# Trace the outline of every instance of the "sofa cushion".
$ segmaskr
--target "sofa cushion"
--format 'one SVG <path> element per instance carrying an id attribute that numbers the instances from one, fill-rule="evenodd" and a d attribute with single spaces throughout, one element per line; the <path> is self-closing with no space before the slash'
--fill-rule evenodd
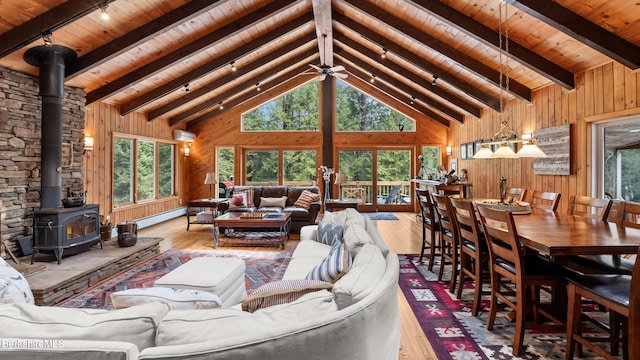
<path id="1" fill-rule="evenodd" d="M 375 243 L 371 236 L 364 227 L 357 223 L 350 224 L 345 230 L 343 237 L 343 241 L 351 255 L 355 257 L 359 250 L 366 244 L 375 244 Z"/>
<path id="2" fill-rule="evenodd" d="M 135 288 L 117 292 L 111 293 L 110 296 L 114 308 L 119 309 L 147 303 L 155 301 L 166 304 L 173 310 L 180 309 L 196 309 L 217 308 L 222 306 L 222 301 L 219 296 L 206 291 L 190 289 L 182 289 L 162 287 L 152 287 L 150 288 Z"/>
<path id="3" fill-rule="evenodd" d="M 0 257 L 0 304 L 23 303 L 34 304 L 34 298 L 31 290 L 26 278 Z"/>
<path id="4" fill-rule="evenodd" d="M 311 280 L 296 279 L 292 280 L 283 280 L 270 282 L 248 292 L 248 297 L 242 303 L 242 311 L 254 312 L 259 309 L 281 304 L 288 303 L 295 300 L 308 293 L 320 290 L 331 290 L 333 284 L 327 282 L 316 280 Z"/>
<path id="5" fill-rule="evenodd" d="M 333 290 L 339 310 L 361 300 L 369 294 L 378 284 L 383 275 L 386 270 L 386 261 L 378 247 L 372 244 L 367 244 L 363 246 L 355 257 L 352 265 L 348 272 L 334 284 Z"/>
<path id="6" fill-rule="evenodd" d="M 259 209 L 273 207 L 280 208 L 284 208 L 286 204 L 287 197 L 286 196 L 282 196 L 282 197 L 273 198 L 265 197 L 261 197 L 260 200 L 260 204 Z"/>
<path id="7" fill-rule="evenodd" d="M 320 194 L 314 193 L 309 190 L 305 189 L 304 189 L 296 200 L 294 204 L 292 205 L 295 207 L 300 207 L 305 209 L 309 209 L 312 202 L 317 201 L 320 199 Z"/>
<path id="8" fill-rule="evenodd" d="M 246 343 L 263 339 L 269 339 L 318 322 L 317 318 L 337 312 L 337 307 L 332 295 L 327 289 L 306 294 L 295 301 L 258 310 L 254 314 L 234 309 L 186 310 L 171 311 L 162 321 L 158 327 L 156 342 L 158 346 L 180 345 L 185 344 L 210 341 L 214 339 L 231 339 L 228 341 L 237 343 L 239 338 Z"/>
<path id="9" fill-rule="evenodd" d="M 0 338 L 12 337 L 30 339 L 84 340 L 105 341 L 121 341 L 135 344 L 139 350 L 149 347 L 155 346 L 156 327 L 169 311 L 169 307 L 165 304 L 154 302 L 146 304 L 112 311 L 91 309 L 76 309 L 25 304 L 9 304 L 0 306 Z"/>
<path id="10" fill-rule="evenodd" d="M 352 262 L 351 256 L 349 252 L 341 242 L 335 242 L 329 254 L 323 259 L 321 263 L 316 266 L 307 274 L 306 279 L 321 280 L 329 282 L 335 282 L 347 272 Z"/>
<path id="11" fill-rule="evenodd" d="M 261 197 L 269 197 L 273 198 L 286 197 L 287 195 L 287 186 L 263 186 L 262 189 L 262 193 Z"/>
<path id="12" fill-rule="evenodd" d="M 317 240 L 318 242 L 332 246 L 336 241 L 342 241 L 343 235 L 343 226 L 339 224 L 327 223 L 320 221 L 318 225 Z"/>

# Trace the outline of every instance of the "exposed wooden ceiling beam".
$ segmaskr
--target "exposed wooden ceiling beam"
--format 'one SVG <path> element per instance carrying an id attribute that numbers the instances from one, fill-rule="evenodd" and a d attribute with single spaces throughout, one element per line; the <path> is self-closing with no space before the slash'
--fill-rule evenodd
<path id="1" fill-rule="evenodd" d="M 320 64 L 332 67 L 333 65 L 333 38 L 331 12 L 332 14 L 331 5 L 331 0 L 312 0 L 312 5 L 315 23 L 316 25 L 316 33 L 318 41 L 318 47 L 320 59 Z"/>
<path id="2" fill-rule="evenodd" d="M 402 99 L 406 99 L 408 97 L 390 86 L 386 85 L 379 81 L 375 81 L 372 85 L 369 80 L 371 75 L 353 66 L 349 66 L 349 64 L 344 64 L 349 74 L 356 77 L 362 81 L 367 82 L 373 87 L 385 93 L 397 101 L 404 103 Z M 447 118 L 416 102 L 413 104 L 413 108 L 428 117 L 448 127 L 450 126 L 450 122 Z M 336 57 L 341 57 L 341 54 L 336 54 Z"/>
<path id="3" fill-rule="evenodd" d="M 424 11 L 436 16 L 440 20 L 453 26 L 487 45 L 494 47 L 497 51 L 500 46 L 499 36 L 497 32 L 468 16 L 439 1 L 419 0 L 406 0 L 410 3 Z M 512 39 L 509 39 L 509 55 L 528 67 L 549 79 L 568 89 L 573 89 L 575 86 L 573 73 L 550 61 L 516 42 Z M 503 48 L 506 46 L 503 41 Z"/>
<path id="4" fill-rule="evenodd" d="M 83 72 L 109 61 L 123 53 L 130 50 L 165 31 L 181 24 L 228 1 L 229 0 L 210 1 L 212 0 L 194 0 L 182 6 L 129 32 L 125 35 L 115 39 L 99 47 L 80 57 L 66 68 L 66 80 L 72 79 Z"/>
<path id="5" fill-rule="evenodd" d="M 255 51 L 263 46 L 304 25 L 309 23 L 310 19 L 309 12 L 302 14 L 297 18 L 254 40 L 228 52 L 223 53 L 218 57 L 154 89 L 126 103 L 121 106 L 121 114 L 125 115 L 167 95 L 188 83 L 192 82 L 216 70 L 226 66 L 232 61 L 243 57 Z M 236 77 L 240 75 L 234 74 Z"/>
<path id="6" fill-rule="evenodd" d="M 317 54 L 314 49 L 310 49 L 300 54 L 295 56 L 286 63 L 273 64 L 270 68 L 247 79 L 243 79 L 239 84 L 205 101 L 194 106 L 189 109 L 171 117 L 168 125 L 173 126 L 180 124 L 188 119 L 216 106 L 221 102 L 225 102 L 250 88 L 254 87 L 254 84 L 260 83 L 262 88 L 263 83 L 274 81 L 268 79 L 275 74 L 308 59 Z M 309 68 L 307 63 L 307 69 Z"/>
<path id="7" fill-rule="evenodd" d="M 186 126 L 188 130 L 192 129 L 196 126 L 201 124 L 232 109 L 233 107 L 243 103 L 259 95 L 256 91 L 248 91 L 225 103 L 224 109 L 217 109 L 202 115 L 194 119 L 188 121 Z M 289 70 L 284 73 L 274 78 L 268 80 L 263 87 L 261 92 L 267 91 L 281 84 L 291 80 L 297 76 L 304 76 L 317 77 L 317 74 L 310 74 L 305 75 L 305 71 L 309 68 L 308 64 L 302 64 L 289 69 Z M 314 50 L 314 55 L 317 55 Z"/>
<path id="8" fill-rule="evenodd" d="M 200 52 L 218 42 L 241 31 L 281 12 L 288 8 L 297 1 L 276 1 L 258 9 L 235 21 L 179 48 L 158 59 L 139 68 L 99 88 L 88 93 L 86 97 L 86 103 L 87 105 L 104 99 L 127 87 L 131 86 L 152 76 L 181 61 Z"/>
<path id="9" fill-rule="evenodd" d="M 467 70 L 486 80 L 496 86 L 500 86 L 500 72 L 490 67 L 483 62 L 478 60 L 473 57 L 462 52 L 436 38 L 398 18 L 371 3 L 354 0 L 344 0 L 355 8 L 367 14 L 381 23 L 394 29 L 402 35 L 410 37 L 423 46 L 430 48 L 445 56 Z M 508 80 L 510 85 L 508 90 L 513 95 L 527 102 L 531 102 L 531 89 L 512 78 Z M 370 29 L 368 33 L 361 33 L 366 36 L 374 30 Z"/>
<path id="10" fill-rule="evenodd" d="M 464 115 L 453 109 L 426 96 L 418 96 L 421 94 L 413 88 L 408 86 L 401 82 L 391 77 L 386 77 L 377 72 L 373 72 L 376 76 L 375 83 L 384 82 L 391 86 L 393 88 L 405 93 L 405 96 L 398 98 L 398 101 L 400 101 L 410 105 L 407 106 L 415 107 L 419 106 L 420 102 L 425 104 L 430 108 L 436 110 L 441 113 L 460 123 L 464 123 Z M 337 57 L 347 61 L 361 68 L 365 65 L 358 57 L 346 52 L 342 52 L 336 55 Z M 413 105 L 410 104 L 413 95 L 415 99 Z"/>
<path id="11" fill-rule="evenodd" d="M 232 81 L 257 69 L 271 62 L 276 60 L 285 54 L 296 51 L 296 49 L 303 48 L 307 44 L 316 38 L 309 34 L 289 43 L 278 49 L 262 56 L 252 63 L 245 64 L 238 68 L 237 72 L 229 73 L 207 84 L 204 84 L 192 90 L 187 94 L 158 108 L 148 112 L 148 120 L 153 120 L 174 109 L 209 93 Z"/>
<path id="12" fill-rule="evenodd" d="M 98 9 L 100 5 L 107 4 L 115 0 L 69 0 L 50 10 L 22 24 L 7 31 L 0 35 L 0 58 L 25 46 L 40 38 L 45 34 L 50 33 Z"/>
<path id="13" fill-rule="evenodd" d="M 632 69 L 636 69 L 640 67 L 640 47 L 608 31 L 553 1 L 525 0 L 504 0 L 509 4 L 514 6 L 541 21 L 557 29 L 628 67 Z"/>
<path id="14" fill-rule="evenodd" d="M 380 54 L 375 52 L 364 46 L 349 38 L 343 33 L 339 31 L 334 31 L 334 39 L 337 41 L 336 46 L 338 50 L 349 48 L 373 62 L 381 65 L 389 69 L 399 76 L 410 80 L 420 88 L 423 93 L 432 93 L 446 101 L 462 109 L 477 118 L 480 118 L 482 109 L 479 107 L 449 92 L 440 86 L 432 86 L 431 81 L 427 81 L 418 74 L 394 62 L 390 56 L 381 61 Z"/>
<path id="15" fill-rule="evenodd" d="M 343 25 L 355 32 L 361 34 L 362 37 L 373 43 L 394 53 L 394 55 L 402 58 L 411 63 L 419 69 L 421 69 L 431 74 L 437 74 L 439 80 L 444 81 L 455 87 L 467 95 L 495 110 L 501 113 L 500 103 L 499 99 L 493 97 L 485 92 L 481 91 L 475 86 L 459 78 L 455 75 L 432 62 L 419 56 L 399 45 L 393 40 L 379 34 L 373 32 L 368 28 L 352 20 L 341 14 L 334 12 L 333 19 Z"/>

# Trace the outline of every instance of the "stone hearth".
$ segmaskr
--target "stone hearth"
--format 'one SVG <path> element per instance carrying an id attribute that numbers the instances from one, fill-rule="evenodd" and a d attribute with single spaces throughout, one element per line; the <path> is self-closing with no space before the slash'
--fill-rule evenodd
<path id="1" fill-rule="evenodd" d="M 31 288 L 37 305 L 53 305 L 99 283 L 99 282 L 131 267 L 159 253 L 161 238 L 139 237 L 136 245 L 129 247 L 119 247 L 117 241 L 113 239 L 104 243 L 104 248 L 100 250 L 99 246 L 94 246 L 83 252 L 75 255 L 66 257 L 61 264 L 57 263 L 55 256 L 46 256 L 39 254 L 34 264 L 43 264 L 47 266 L 42 270 L 26 276 L 28 282 Z M 22 263 L 29 264 L 30 256 L 22 259 Z"/>

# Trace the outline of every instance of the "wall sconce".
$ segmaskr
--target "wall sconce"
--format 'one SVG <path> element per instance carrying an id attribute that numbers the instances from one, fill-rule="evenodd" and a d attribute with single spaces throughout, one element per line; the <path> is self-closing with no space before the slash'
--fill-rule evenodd
<path id="1" fill-rule="evenodd" d="M 185 157 L 189 157 L 190 155 L 190 148 L 187 146 L 185 146 L 184 149 L 184 155 Z"/>
<path id="2" fill-rule="evenodd" d="M 88 151 L 93 151 L 94 149 L 94 141 L 93 137 L 89 136 L 85 136 L 84 143 L 84 152 L 82 153 L 86 153 Z"/>
<path id="3" fill-rule="evenodd" d="M 446 146 L 445 151 L 447 156 L 448 154 L 448 156 L 452 155 L 452 147 L 450 146 Z"/>

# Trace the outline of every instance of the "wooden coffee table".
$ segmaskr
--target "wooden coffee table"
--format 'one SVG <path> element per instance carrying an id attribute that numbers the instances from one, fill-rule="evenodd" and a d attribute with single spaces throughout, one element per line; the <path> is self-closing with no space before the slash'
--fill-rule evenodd
<path id="1" fill-rule="evenodd" d="M 280 243 L 281 248 L 284 249 L 285 237 L 288 238 L 291 225 L 291 213 L 264 213 L 228 212 L 213 219 L 213 224 L 214 248 L 217 248 L 219 240 L 219 227 L 232 228 L 246 228 L 250 229 L 259 228 L 274 228 L 279 229 Z"/>

